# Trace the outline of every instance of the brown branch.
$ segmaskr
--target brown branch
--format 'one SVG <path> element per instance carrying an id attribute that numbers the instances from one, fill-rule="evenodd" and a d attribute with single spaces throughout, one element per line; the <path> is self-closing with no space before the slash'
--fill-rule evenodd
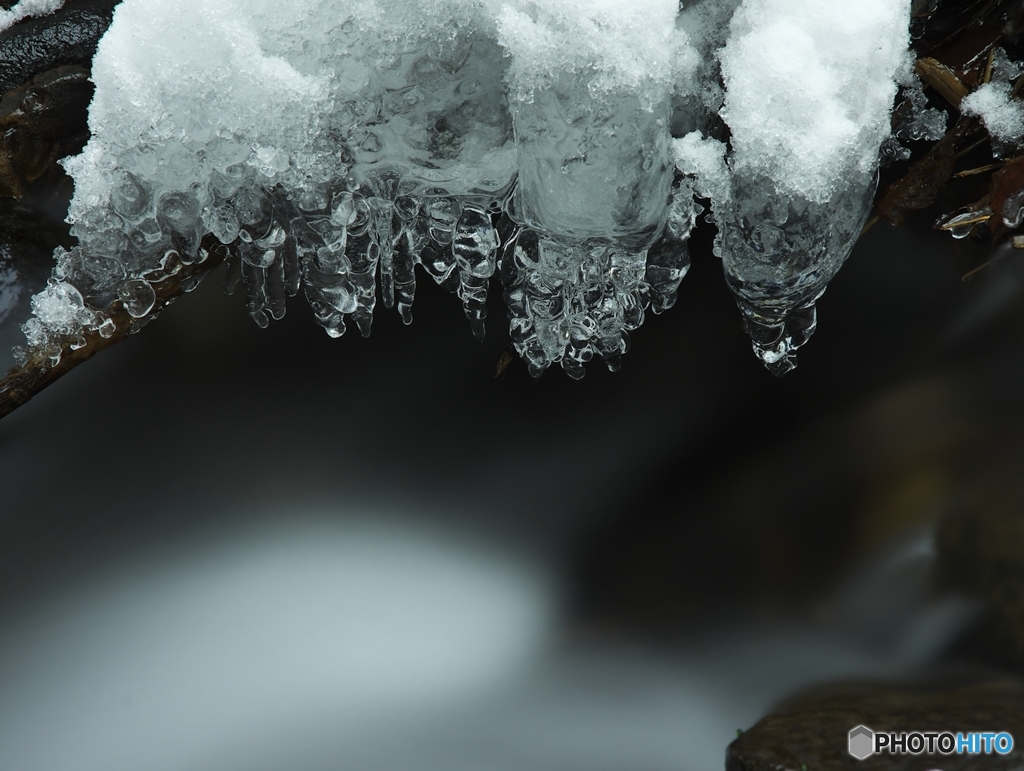
<path id="1" fill-rule="evenodd" d="M 103 313 L 114 323 L 114 332 L 105 338 L 95 330 L 84 334 L 85 345 L 76 349 L 71 348 L 69 339 L 62 341 L 62 353 L 59 361 L 55 366 L 49 357 L 39 351 L 30 351 L 28 361 L 10 371 L 0 382 L 0 418 L 5 416 L 73 369 L 103 350 L 110 347 L 141 327 L 147 320 L 160 313 L 178 297 L 192 288 L 223 261 L 224 255 L 216 240 L 203 243 L 209 254 L 203 262 L 190 265 L 182 264 L 177 272 L 152 285 L 157 299 L 152 311 L 144 320 L 131 317 L 119 300 Z"/>
<path id="2" fill-rule="evenodd" d="M 940 191 L 950 178 L 957 158 L 957 145 L 975 126 L 974 120 L 961 118 L 952 130 L 933 146 L 925 156 L 913 164 L 905 176 L 892 183 L 878 199 L 875 209 L 876 214 L 895 225 L 899 226 L 910 212 L 926 208 L 936 200 Z"/>
<path id="3" fill-rule="evenodd" d="M 959 109 L 962 99 L 968 95 L 968 89 L 950 68 L 933 58 L 927 57 L 916 60 L 915 71 L 922 81 L 933 88 L 948 102 L 954 107 Z"/>

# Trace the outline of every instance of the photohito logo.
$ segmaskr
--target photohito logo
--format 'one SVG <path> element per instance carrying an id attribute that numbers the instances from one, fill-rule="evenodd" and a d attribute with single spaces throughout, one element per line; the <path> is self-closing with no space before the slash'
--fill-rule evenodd
<path id="1" fill-rule="evenodd" d="M 874 732 L 870 729 L 860 724 L 849 732 L 849 739 L 848 748 L 849 754 L 862 761 L 874 753 Z"/>
<path id="2" fill-rule="evenodd" d="M 893 754 L 995 754 L 1005 755 L 1012 751 L 1014 744 L 1013 736 L 1007 732 L 977 732 L 965 733 L 912 731 L 908 732 L 877 732 L 860 724 L 848 732 L 848 753 L 859 760 L 863 760 L 874 754 L 885 752 Z"/>

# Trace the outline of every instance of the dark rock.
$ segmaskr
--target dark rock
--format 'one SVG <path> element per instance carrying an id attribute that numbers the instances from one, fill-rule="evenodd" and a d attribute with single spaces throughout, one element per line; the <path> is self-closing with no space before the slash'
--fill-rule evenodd
<path id="1" fill-rule="evenodd" d="M 43 72 L 64 65 L 90 66 L 99 40 L 109 26 L 117 0 L 76 0 L 53 14 L 26 20 L 0 34 L 0 93 L 4 93 Z"/>
<path id="2" fill-rule="evenodd" d="M 994 771 L 1024 768 L 1024 688 L 1015 682 L 1005 681 L 967 687 L 947 688 L 921 688 L 865 683 L 824 687 L 791 699 L 741 735 L 727 748 L 726 771 L 907 771 L 984 769 Z M 876 754 L 859 761 L 848 753 L 848 732 L 859 724 L 883 732 L 1009 732 L 1015 739 L 1015 747 L 1009 754 Z"/>
<path id="3" fill-rule="evenodd" d="M 0 196 L 21 198 L 35 182 L 52 183 L 64 173 L 55 161 L 79 152 L 88 138 L 87 111 L 94 89 L 86 69 L 73 65 L 59 67 L 36 76 L 20 87 L 8 91 L 0 102 Z"/>
<path id="4" fill-rule="evenodd" d="M 56 161 L 65 156 L 78 152 L 88 135 L 86 122 L 87 108 L 93 89 L 85 69 L 75 66 L 65 66 L 39 75 L 21 87 L 8 92 L 0 101 L 0 196 L 9 196 L 0 205 L 0 372 L 5 372 L 13 366 L 12 346 L 25 343 L 19 325 L 30 316 L 30 297 L 43 288 L 53 269 L 53 250 L 57 245 L 68 247 L 74 243 L 64 220 L 73 185 Z"/>
<path id="5" fill-rule="evenodd" d="M 56 184 L 35 185 L 23 199 L 0 200 L 0 373 L 6 372 L 14 365 L 13 346 L 25 344 L 25 338 L 19 326 L 30 316 L 30 302 L 32 295 L 42 290 L 53 270 L 53 251 L 58 245 L 68 248 L 75 243 L 69 232 L 69 226 L 63 220 L 72 191 L 72 183 L 69 177 L 61 175 Z M 55 165 L 54 169 L 57 174 L 62 173 L 60 167 Z"/>

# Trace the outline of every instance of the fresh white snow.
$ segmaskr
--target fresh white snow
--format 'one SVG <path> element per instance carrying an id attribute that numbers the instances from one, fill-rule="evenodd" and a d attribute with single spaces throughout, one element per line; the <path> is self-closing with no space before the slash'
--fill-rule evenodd
<path id="1" fill-rule="evenodd" d="M 876 166 L 880 144 L 889 132 L 889 119 L 897 87 L 895 80 L 908 61 L 910 0 L 864 0 L 839 7 L 828 0 L 745 0 L 732 19 L 730 38 L 720 57 L 727 92 L 722 116 L 732 131 L 732 168 L 746 174 L 767 176 L 784 192 L 796 194 L 816 203 L 825 203 L 847 180 L 848 171 L 871 172 Z"/>
<path id="2" fill-rule="evenodd" d="M 8 9 L 0 9 L 0 32 L 4 31 L 23 19 L 49 14 L 59 9 L 63 4 L 64 0 L 21 0 Z"/>
<path id="3" fill-rule="evenodd" d="M 961 112 L 965 115 L 980 117 L 987 129 L 994 138 L 1007 142 L 1020 142 L 1024 135 L 1024 104 L 1018 98 L 1010 99 L 1010 83 L 991 82 L 982 85 L 961 101 Z"/>

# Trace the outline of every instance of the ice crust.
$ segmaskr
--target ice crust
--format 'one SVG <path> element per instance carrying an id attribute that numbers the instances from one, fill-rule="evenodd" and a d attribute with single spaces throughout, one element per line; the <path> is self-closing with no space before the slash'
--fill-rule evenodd
<path id="1" fill-rule="evenodd" d="M 927 97 L 924 92 L 923 84 L 917 76 L 912 74 L 904 85 L 905 120 L 899 122 L 894 133 L 896 139 L 908 141 L 936 141 L 942 138 L 948 130 L 948 116 L 943 111 L 928 107 Z"/>
<path id="2" fill-rule="evenodd" d="M 574 378 L 596 354 L 614 370 L 646 312 L 669 309 L 690 263 L 685 243 L 701 208 L 693 196 L 712 200 L 726 274 L 749 320 L 769 307 L 775 324 L 803 313 L 845 258 L 863 219 L 907 46 L 908 1 L 869 0 L 837 13 L 827 0 L 745 0 L 727 25 L 736 2 L 700 2 L 680 11 L 677 0 L 537 0 L 297 0 L 291 4 L 234 0 L 124 0 L 93 61 L 92 137 L 81 154 L 64 162 L 76 189 L 68 217 L 80 244 L 56 253 L 57 267 L 26 328 L 29 346 L 58 360 L 62 347 L 108 322 L 106 310 L 118 300 L 142 324 L 155 308 L 152 285 L 186 264 L 208 258 L 199 241 L 209 233 L 229 249 L 229 287 L 243 285 L 250 314 L 261 327 L 284 314 L 287 297 L 302 292 L 329 335 L 342 335 L 349 320 L 367 335 L 378 296 L 410 322 L 417 266 L 460 298 L 475 335 L 483 335 L 488 281 L 500 271 L 514 346 L 535 375 L 557 362 Z"/>

